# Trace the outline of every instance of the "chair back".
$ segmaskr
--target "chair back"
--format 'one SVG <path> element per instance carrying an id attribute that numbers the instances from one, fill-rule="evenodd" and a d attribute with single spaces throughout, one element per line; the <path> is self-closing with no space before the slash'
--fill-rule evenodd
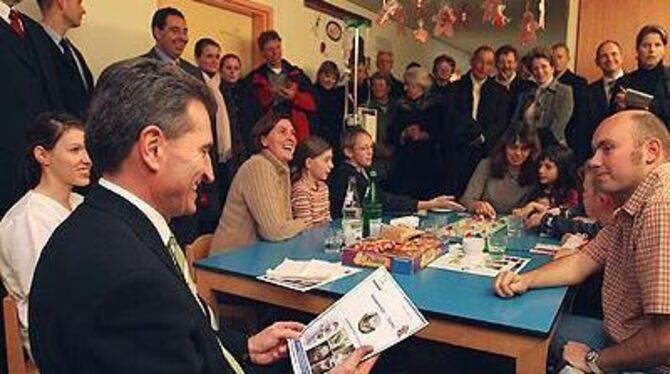
<path id="1" fill-rule="evenodd" d="M 14 300 L 9 296 L 5 296 L 3 300 L 3 310 L 7 360 L 8 374 L 23 374 L 38 373 L 33 363 L 24 353 L 20 332 L 20 326 L 18 316 L 18 311 Z"/>
<path id="2" fill-rule="evenodd" d="M 200 236 L 192 243 L 186 247 L 186 258 L 189 265 L 189 269 L 194 280 L 197 282 L 195 273 L 194 264 L 196 261 L 205 257 L 209 255 L 210 245 L 214 234 L 205 234 Z"/>

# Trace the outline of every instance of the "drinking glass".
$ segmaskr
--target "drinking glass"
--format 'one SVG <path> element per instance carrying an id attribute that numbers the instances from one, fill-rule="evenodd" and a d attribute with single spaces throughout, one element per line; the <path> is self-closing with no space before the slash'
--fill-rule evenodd
<path id="1" fill-rule="evenodd" d="M 507 216 L 507 245 L 508 249 L 513 250 L 523 250 L 523 241 L 524 227 L 522 218 L 514 215 Z"/>

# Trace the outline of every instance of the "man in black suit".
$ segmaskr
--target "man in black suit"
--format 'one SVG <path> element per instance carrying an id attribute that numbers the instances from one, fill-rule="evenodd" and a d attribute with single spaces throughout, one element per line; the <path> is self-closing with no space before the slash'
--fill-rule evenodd
<path id="1" fill-rule="evenodd" d="M 611 114 L 610 104 L 615 92 L 616 81 L 624 75 L 623 67 L 623 60 L 619 43 L 613 40 L 605 40 L 599 44 L 596 50 L 595 64 L 602 70 L 603 77 L 588 85 L 590 114 L 590 125 L 589 130 L 585 137 L 589 142 L 595 129 L 599 123 Z"/>
<path id="2" fill-rule="evenodd" d="M 81 0 L 37 0 L 43 17 L 42 26 L 47 36 L 52 42 L 48 46 L 57 72 L 54 78 L 57 82 L 65 111 L 80 118 L 84 119 L 94 84 L 92 75 L 84 57 L 71 41 L 65 36 L 70 29 L 80 27 L 85 13 Z"/>
<path id="3" fill-rule="evenodd" d="M 172 217 L 194 213 L 197 186 L 214 178 L 208 149 L 212 146 L 210 119 L 215 104 L 207 87 L 171 65 L 145 59 L 134 59 L 113 64 L 102 73 L 91 102 L 86 132 L 87 145 L 92 159 L 103 175 L 98 184 L 92 188 L 84 203 L 53 233 L 36 268 L 30 295 L 29 332 L 35 361 L 41 372 L 55 374 L 92 373 L 238 373 L 254 370 L 254 366 L 273 364 L 286 354 L 286 339 L 298 337 L 303 326 L 295 322 L 279 322 L 249 338 L 231 330 L 218 330 L 207 305 L 199 298 L 185 260 L 167 223 Z M 348 364 L 356 367 L 361 356 L 370 350 L 360 349 Z M 366 362 L 363 369 L 374 363 Z"/>
<path id="4" fill-rule="evenodd" d="M 185 17 L 177 8 L 166 7 L 157 10 L 152 17 L 152 34 L 156 44 L 150 51 L 140 57 L 148 58 L 174 64 L 190 75 L 205 83 L 203 72 L 196 66 L 181 58 L 183 52 L 189 40 L 188 35 L 188 30 Z M 215 207 L 220 206 L 220 200 L 217 193 L 218 187 L 214 182 L 201 185 L 199 194 L 197 214 L 176 218 L 171 224 L 179 243 L 184 246 L 193 241 L 199 234 L 207 233 L 206 226 L 200 225 L 200 221 L 207 221 L 211 214 L 212 210 L 218 210 L 215 214 L 220 214 L 220 210 Z M 218 144 L 215 139 L 215 145 L 212 150 L 211 157 L 215 165 L 218 164 L 218 155 L 216 151 Z M 212 117 L 212 130 L 215 134 L 216 127 L 215 117 Z"/>
<path id="5" fill-rule="evenodd" d="M 508 125 L 509 95 L 505 88 L 490 77 L 495 63 L 495 51 L 489 46 L 480 46 L 474 52 L 471 59 L 471 69 L 452 85 L 452 91 L 451 104 L 447 104 L 450 113 L 456 113 L 456 118 L 452 118 L 450 127 L 458 126 L 461 130 L 456 132 L 468 135 L 463 138 L 456 140 L 457 144 L 445 145 L 447 169 L 453 184 L 449 189 L 448 193 L 459 197 L 463 192 L 474 169 L 482 158 L 493 148 Z"/>
<path id="6" fill-rule="evenodd" d="M 9 207 L 25 192 L 26 187 L 23 179 L 21 163 L 27 151 L 26 131 L 33 123 L 36 116 L 41 112 L 61 108 L 61 102 L 55 82 L 50 78 L 56 74 L 47 49 L 48 42 L 39 24 L 12 8 L 21 0 L 0 0 L 0 113 L 2 113 L 2 135 L 0 139 L 0 174 L 2 178 L 0 185 L 0 215 L 4 214 Z"/>
<path id="7" fill-rule="evenodd" d="M 185 17 L 178 9 L 170 7 L 166 7 L 157 10 L 154 14 L 152 20 L 152 34 L 156 43 L 154 47 L 141 57 L 145 57 L 175 64 L 192 76 L 204 82 L 203 73 L 198 67 L 181 58 L 181 56 L 189 40 L 188 35 L 188 30 Z"/>
<path id="8" fill-rule="evenodd" d="M 519 63 L 518 51 L 512 45 L 504 45 L 495 50 L 495 57 L 497 72 L 495 80 L 505 88 L 509 94 L 509 105 L 508 116 L 511 117 L 515 110 L 521 93 L 537 86 L 534 83 L 521 77 L 518 73 Z"/>
<path id="9" fill-rule="evenodd" d="M 393 98 L 397 99 L 403 96 L 405 91 L 404 88 L 404 83 L 394 77 L 392 71 L 394 63 L 394 56 L 392 51 L 384 50 L 380 50 L 377 54 L 376 60 L 377 72 L 381 75 L 389 78 L 391 85 L 391 89 L 390 93 Z"/>
<path id="10" fill-rule="evenodd" d="M 572 72 L 568 67 L 570 60 L 570 53 L 569 49 L 565 43 L 557 43 L 552 46 L 552 53 L 555 65 L 555 75 L 559 82 L 567 85 L 571 87 L 573 92 L 573 112 L 565 131 L 567 143 L 573 151 L 580 164 L 587 159 L 591 149 L 590 142 L 590 137 L 586 134 L 590 134 L 589 116 L 588 83 L 586 79 Z"/>

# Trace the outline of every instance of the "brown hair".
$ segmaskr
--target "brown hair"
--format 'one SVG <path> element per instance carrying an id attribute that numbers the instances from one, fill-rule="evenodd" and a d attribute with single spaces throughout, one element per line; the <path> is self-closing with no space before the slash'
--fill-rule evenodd
<path id="1" fill-rule="evenodd" d="M 291 118 L 289 114 L 282 110 L 270 110 L 257 121 L 253 126 L 251 130 L 251 137 L 253 141 L 253 153 L 260 153 L 263 149 L 262 138 L 267 136 L 272 130 L 278 122 L 284 119 L 291 121 Z"/>
<path id="2" fill-rule="evenodd" d="M 537 171 L 536 163 L 541 150 L 540 143 L 536 130 L 530 126 L 524 125 L 518 125 L 510 128 L 505 132 L 492 152 L 491 157 L 491 168 L 490 173 L 493 178 L 500 179 L 504 178 L 508 165 L 506 151 L 507 147 L 517 142 L 525 144 L 530 150 L 530 154 L 528 158 L 521 167 L 521 171 L 519 177 L 519 183 L 524 186 L 535 183 Z"/>
<path id="3" fill-rule="evenodd" d="M 555 67 L 555 61 L 552 54 L 550 50 L 544 47 L 536 47 L 531 50 L 528 54 L 529 58 L 529 65 L 532 66 L 533 61 L 536 59 L 544 59 L 548 61 L 552 67 Z"/>
<path id="4" fill-rule="evenodd" d="M 341 144 L 342 150 L 349 148 L 349 149 L 353 149 L 357 138 L 362 135 L 364 135 L 371 138 L 371 135 L 363 127 L 359 126 L 351 126 L 345 128 L 342 134 L 341 140 Z"/>
<path id="5" fill-rule="evenodd" d="M 668 35 L 667 31 L 663 26 L 656 24 L 649 24 L 642 27 L 638 33 L 636 37 L 636 50 L 640 45 L 643 39 L 649 34 L 655 33 L 659 35 L 664 45 L 667 45 L 668 41 Z"/>
<path id="6" fill-rule="evenodd" d="M 268 43 L 272 41 L 277 41 L 281 42 L 282 40 L 278 33 L 274 30 L 269 30 L 261 33 L 258 38 L 257 41 L 259 49 L 262 50 L 266 45 Z"/>
<path id="7" fill-rule="evenodd" d="M 292 162 L 292 170 L 291 174 L 293 183 L 299 179 L 300 179 L 302 173 L 306 166 L 307 159 L 311 158 L 315 158 L 332 149 L 332 146 L 326 141 L 318 136 L 310 135 L 302 140 L 297 146 L 294 155 Z"/>

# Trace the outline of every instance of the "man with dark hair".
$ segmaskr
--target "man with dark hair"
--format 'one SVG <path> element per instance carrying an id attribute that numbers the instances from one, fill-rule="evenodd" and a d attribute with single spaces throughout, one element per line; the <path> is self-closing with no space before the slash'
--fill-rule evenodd
<path id="1" fill-rule="evenodd" d="M 552 54 L 555 66 L 555 75 L 559 82 L 567 85 L 572 88 L 573 96 L 573 111 L 565 131 L 566 139 L 568 144 L 575 154 L 576 158 L 580 164 L 585 161 L 589 153 L 589 141 L 591 140 L 584 135 L 589 133 L 589 116 L 588 83 L 586 79 L 574 73 L 569 69 L 570 55 L 570 51 L 565 43 L 557 43 L 552 46 Z"/>
<path id="2" fill-rule="evenodd" d="M 141 57 L 151 58 L 178 65 L 182 69 L 199 80 L 203 80 L 202 72 L 195 66 L 180 57 L 181 56 L 189 40 L 188 35 L 188 29 L 184 15 L 178 9 L 170 7 L 166 7 L 157 10 L 153 16 L 151 26 L 152 35 L 156 43 L 152 49 Z"/>
<path id="3" fill-rule="evenodd" d="M 662 121 L 648 111 L 630 110 L 606 118 L 595 131 L 592 142 L 594 154 L 589 161 L 589 167 L 593 168 L 595 186 L 598 190 L 612 195 L 619 206 L 610 223 L 600 230 L 597 236 L 575 254 L 561 258 L 526 273 L 500 272 L 494 283 L 494 290 L 501 297 L 513 297 L 531 289 L 556 286 L 577 285 L 591 275 L 604 271 L 602 290 L 603 320 L 569 315 L 561 316 L 551 348 L 551 354 L 557 362 L 564 361 L 584 373 L 623 372 L 669 373 L 670 340 L 670 294 L 667 289 L 670 270 L 670 194 L 670 135 Z"/>
<path id="4" fill-rule="evenodd" d="M 316 103 L 312 91 L 311 82 L 300 68 L 283 59 L 281 38 L 277 32 L 273 30 L 262 32 L 258 39 L 258 46 L 263 56 L 265 62 L 250 73 L 245 79 L 247 84 L 252 86 L 256 97 L 265 113 L 276 106 L 283 106 L 282 110 L 290 111 L 291 120 L 296 131 L 296 137 L 299 141 L 310 135 L 310 123 L 309 116 L 316 111 Z"/>
<path id="5" fill-rule="evenodd" d="M 0 215 L 4 214 L 25 192 L 27 188 L 22 180 L 23 170 L 21 166 L 27 147 L 26 132 L 32 125 L 37 115 L 48 110 L 61 109 L 62 102 L 57 83 L 54 78 L 56 73 L 48 47 L 51 42 L 44 33 L 40 25 L 14 8 L 21 0 L 0 0 L 0 73 L 0 113 L 2 113 L 2 137 L 0 137 L 0 172 L 2 179 L 0 186 Z"/>
<path id="6" fill-rule="evenodd" d="M 508 113 L 510 118 L 516 108 L 519 97 L 522 92 L 536 87 L 532 82 L 524 79 L 518 74 L 519 64 L 518 52 L 512 45 L 503 45 L 496 50 L 495 57 L 497 72 L 495 79 L 498 83 L 505 87 L 509 94 L 509 108 Z"/>
<path id="7" fill-rule="evenodd" d="M 404 83 L 394 77 L 392 71 L 394 63 L 394 56 L 392 51 L 384 50 L 380 50 L 377 54 L 376 60 L 377 72 L 382 75 L 388 77 L 391 83 L 391 89 L 390 93 L 392 97 L 396 98 L 400 98 L 404 93 Z"/>
<path id="8" fill-rule="evenodd" d="M 65 111 L 84 119 L 93 87 L 93 77 L 83 55 L 66 36 L 68 31 L 81 26 L 82 20 L 85 13 L 81 0 L 37 0 L 43 17 L 42 26 L 49 39 L 53 42 L 48 44 L 56 71 L 54 78 L 57 82 Z"/>
<path id="9" fill-rule="evenodd" d="M 249 338 L 232 330 L 219 329 L 209 307 L 199 298 L 185 259 L 167 223 L 172 217 L 194 213 L 197 184 L 212 180 L 213 174 L 208 150 L 213 144 L 209 121 L 215 105 L 207 86 L 169 64 L 144 59 L 117 62 L 102 73 L 91 104 L 86 132 L 87 149 L 102 175 L 98 185 L 92 188 L 85 202 L 54 232 L 36 269 L 30 296 L 29 327 L 35 361 L 41 372 L 59 374 L 83 373 L 234 373 L 255 372 L 255 365 L 271 365 L 286 355 L 286 339 L 299 337 L 303 325 L 293 322 L 278 322 Z M 369 350 L 359 349 L 346 364 L 354 369 Z M 375 360 L 371 360 L 357 369 L 369 370 Z"/>
<path id="10" fill-rule="evenodd" d="M 596 50 L 595 63 L 602 72 L 603 76 L 588 86 L 590 116 L 589 121 L 589 126 L 582 135 L 581 140 L 582 144 L 579 148 L 589 147 L 585 150 L 591 149 L 589 144 L 595 129 L 599 123 L 612 113 L 610 109 L 610 104 L 615 92 L 616 81 L 624 75 L 623 67 L 623 59 L 620 46 L 618 42 L 613 40 L 605 40 L 598 45 Z M 581 156 L 589 156 L 589 152 Z"/>
<path id="11" fill-rule="evenodd" d="M 370 81 L 371 91 L 370 98 L 366 106 L 376 110 L 377 125 L 376 132 L 377 138 L 375 143 L 374 158 L 374 165 L 382 184 L 388 176 L 391 170 L 394 151 L 390 136 L 391 127 L 394 122 L 397 110 L 397 99 L 391 96 L 391 81 L 389 77 L 376 72 L 371 76 Z"/>
<path id="12" fill-rule="evenodd" d="M 470 61 L 471 69 L 453 84 L 453 104 L 447 104 L 455 109 L 447 119 L 447 123 L 457 123 L 460 130 L 454 132 L 459 135 L 459 139 L 445 139 L 448 143 L 444 145 L 447 168 L 452 185 L 448 187 L 448 193 L 457 196 L 462 194 L 476 166 L 484 155 L 495 146 L 499 138 L 506 129 L 508 124 L 509 95 L 505 88 L 490 77 L 495 63 L 495 51 L 489 46 L 480 46 L 473 53 Z"/>
<path id="13" fill-rule="evenodd" d="M 655 113 L 670 127 L 670 67 L 664 66 L 663 61 L 668 40 L 668 32 L 662 25 L 649 24 L 642 27 L 636 37 L 636 46 L 638 65 L 638 69 L 623 76 L 617 83 L 616 92 L 612 106 L 612 110 L 622 110 L 627 108 L 628 104 L 625 97 L 625 91 L 630 88 L 654 96 L 653 100 L 648 108 L 640 108 L 650 110 Z"/>

